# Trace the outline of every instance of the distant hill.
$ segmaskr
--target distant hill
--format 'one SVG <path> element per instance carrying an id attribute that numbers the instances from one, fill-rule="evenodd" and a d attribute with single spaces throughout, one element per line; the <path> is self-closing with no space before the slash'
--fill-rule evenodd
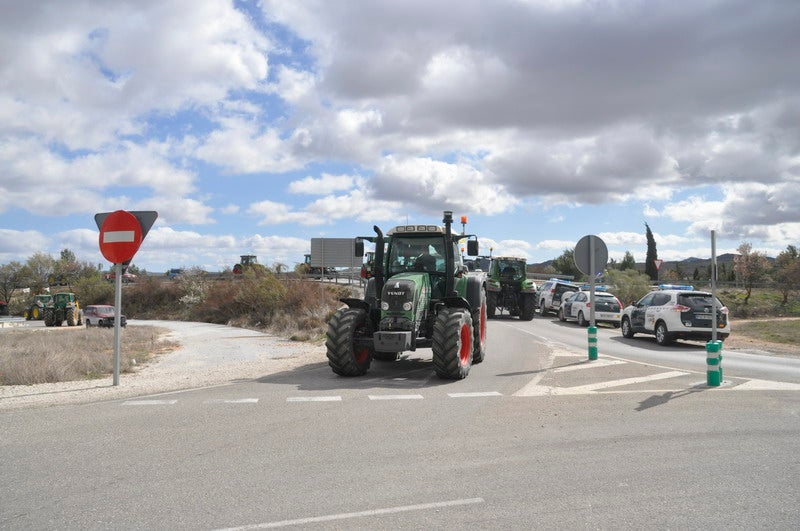
<path id="1" fill-rule="evenodd" d="M 661 266 L 660 272 L 679 269 L 685 274 L 691 275 L 696 268 L 701 271 L 711 266 L 711 258 L 703 258 L 691 257 L 686 259 L 678 261 L 664 261 Z M 726 265 L 731 267 L 737 254 L 732 253 L 727 253 L 717 256 L 717 262 L 718 266 Z M 538 263 L 527 264 L 529 268 L 533 270 L 542 269 L 552 265 L 555 260 L 549 260 L 544 262 Z M 644 262 L 636 262 L 636 269 L 644 273 L 645 267 Z M 767 258 L 771 263 L 775 258 Z"/>

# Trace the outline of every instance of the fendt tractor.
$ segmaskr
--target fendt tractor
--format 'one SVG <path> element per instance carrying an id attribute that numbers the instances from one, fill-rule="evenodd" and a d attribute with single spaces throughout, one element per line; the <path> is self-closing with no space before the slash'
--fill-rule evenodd
<path id="1" fill-rule="evenodd" d="M 484 360 L 486 349 L 486 274 L 468 272 L 458 251 L 458 242 L 466 238 L 469 256 L 478 255 L 478 241 L 476 235 L 452 234 L 453 212 L 444 211 L 443 227 L 436 225 L 404 225 L 393 228 L 385 236 L 378 226 L 373 226 L 376 236 L 355 238 L 355 256 L 364 256 L 364 240 L 375 243 L 375 257 L 372 277 L 367 280 L 364 299 L 350 298 L 340 299 L 348 306 L 338 310 L 329 321 L 326 342 L 329 365 L 335 373 L 344 376 L 358 376 L 367 373 L 373 359 L 396 360 L 402 352 L 431 347 L 434 371 L 442 379 L 464 379 L 473 364 Z"/>
<path id="2" fill-rule="evenodd" d="M 54 294 L 52 300 L 48 302 L 44 309 L 44 322 L 47 327 L 57 326 L 61 326 L 65 320 L 68 326 L 83 325 L 82 317 L 78 300 L 74 293 L 61 292 Z"/>
<path id="3" fill-rule="evenodd" d="M 506 311 L 512 316 L 518 316 L 520 320 L 529 321 L 533 319 L 535 313 L 536 297 L 536 287 L 534 282 L 527 278 L 525 258 L 507 257 L 493 257 L 489 270 L 489 275 L 487 301 L 487 309 L 489 318 L 494 318 L 497 310 Z"/>

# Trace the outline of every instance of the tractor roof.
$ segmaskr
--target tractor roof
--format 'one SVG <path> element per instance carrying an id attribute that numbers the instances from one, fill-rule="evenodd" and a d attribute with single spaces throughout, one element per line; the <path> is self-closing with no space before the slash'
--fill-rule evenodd
<path id="1" fill-rule="evenodd" d="M 389 230 L 387 234 L 391 236 L 401 234 L 407 235 L 420 234 L 433 234 L 442 235 L 446 232 L 444 228 L 436 225 L 400 225 L 402 226 L 397 226 Z"/>

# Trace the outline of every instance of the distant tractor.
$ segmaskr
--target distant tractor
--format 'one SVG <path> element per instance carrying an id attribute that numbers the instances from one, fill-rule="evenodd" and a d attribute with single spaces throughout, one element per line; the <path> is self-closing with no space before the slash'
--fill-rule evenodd
<path id="1" fill-rule="evenodd" d="M 335 270 L 333 267 L 329 267 L 311 266 L 311 254 L 304 254 L 304 270 L 306 275 L 312 276 L 321 280 L 323 276 L 329 279 L 333 279 L 335 276 Z"/>
<path id="2" fill-rule="evenodd" d="M 47 327 L 61 326 L 65 320 L 68 326 L 82 325 L 82 317 L 79 303 L 75 294 L 63 292 L 54 294 L 51 301 L 44 307 L 44 322 Z"/>
<path id="3" fill-rule="evenodd" d="M 352 298 L 340 299 L 348 306 L 338 310 L 329 320 L 326 338 L 327 359 L 334 373 L 344 376 L 360 376 L 367 372 L 373 359 L 395 361 L 399 353 L 431 347 L 433 367 L 439 377 L 445 379 L 464 379 L 472 366 L 484 360 L 486 349 L 486 274 L 468 272 L 458 251 L 458 242 L 467 240 L 468 254 L 475 257 L 478 253 L 477 236 L 452 233 L 453 212 L 445 211 L 442 225 L 404 225 L 393 228 L 386 235 L 375 225 L 376 237 L 359 237 L 355 243 L 355 256 L 364 256 L 364 239 L 375 244 L 373 276 L 367 280 L 364 299 Z"/>
<path id="4" fill-rule="evenodd" d="M 517 317 L 521 320 L 528 321 L 532 320 L 535 314 L 536 300 L 536 284 L 526 276 L 526 262 L 525 258 L 509 257 L 493 257 L 489 269 L 488 296 L 488 314 L 490 318 L 494 318 L 497 310 L 507 311 L 509 315 Z"/>
<path id="5" fill-rule="evenodd" d="M 51 301 L 53 296 L 49 294 L 42 294 L 36 296 L 33 302 L 24 310 L 23 315 L 26 320 L 40 320 L 44 318 L 44 310 L 47 304 Z"/>
<path id="6" fill-rule="evenodd" d="M 243 273 L 247 268 L 258 267 L 262 267 L 258 262 L 256 255 L 241 255 L 239 263 L 235 264 L 232 270 L 233 274 L 239 275 Z"/>
<path id="7" fill-rule="evenodd" d="M 375 256 L 375 252 L 370 251 L 365 253 L 364 257 L 364 261 L 361 268 L 360 275 L 361 279 L 367 279 L 371 278 L 374 274 Z"/>

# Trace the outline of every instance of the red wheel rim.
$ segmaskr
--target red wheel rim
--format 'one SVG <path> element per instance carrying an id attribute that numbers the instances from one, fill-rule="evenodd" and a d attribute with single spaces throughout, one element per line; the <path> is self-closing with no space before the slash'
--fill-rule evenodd
<path id="1" fill-rule="evenodd" d="M 472 335 L 468 326 L 465 324 L 461 326 L 460 335 L 461 342 L 459 356 L 461 365 L 464 366 L 468 364 L 472 350 Z"/>
<path id="2" fill-rule="evenodd" d="M 366 362 L 368 358 L 369 354 L 369 349 L 366 347 L 362 347 L 354 350 L 354 356 L 357 363 L 362 364 Z"/>

